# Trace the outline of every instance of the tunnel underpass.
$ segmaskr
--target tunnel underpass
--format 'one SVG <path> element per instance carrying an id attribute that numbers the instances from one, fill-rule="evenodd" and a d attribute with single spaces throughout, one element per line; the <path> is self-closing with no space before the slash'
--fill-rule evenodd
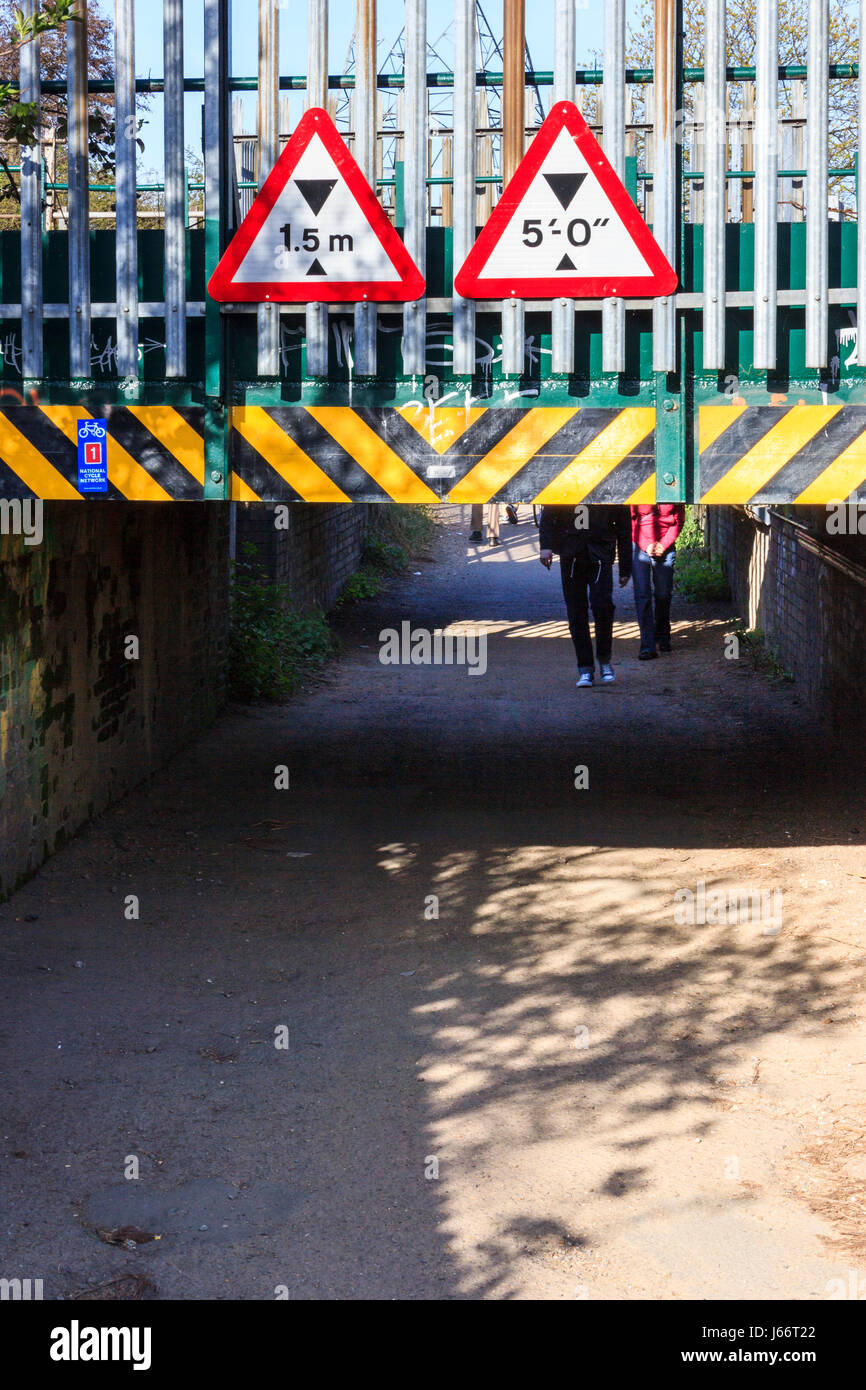
<path id="1" fill-rule="evenodd" d="M 381 593 L 338 618 L 341 657 L 289 704 L 233 707 L 146 783 L 92 821 L 1 907 L 6 1049 L 9 1054 L 6 1261 L 46 1268 L 46 1298 L 143 1278 L 155 1298 L 330 1298 L 822 1298 L 861 1259 L 863 954 L 865 935 L 861 750 L 827 732 L 797 688 L 724 656 L 733 605 L 675 602 L 672 655 L 640 664 L 631 589 L 618 591 L 613 686 L 578 692 L 558 577 L 541 569 L 529 508 L 497 549 L 466 546 L 468 508 L 441 508 L 433 547 Z M 484 633 L 487 668 L 382 663 L 382 633 L 407 621 L 416 629 Z M 129 1250 L 99 1237 L 125 1226 L 161 1236 Z M 128 1155 L 137 1155 L 145 1183 L 118 1176 Z"/>

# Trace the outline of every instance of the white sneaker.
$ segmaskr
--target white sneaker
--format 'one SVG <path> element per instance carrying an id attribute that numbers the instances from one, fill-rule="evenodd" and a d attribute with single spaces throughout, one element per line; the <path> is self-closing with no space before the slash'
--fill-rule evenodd
<path id="1" fill-rule="evenodd" d="M 594 684 L 594 677 L 592 672 L 586 671 L 580 673 L 576 685 L 578 689 L 583 688 L 592 688 Z"/>
<path id="2" fill-rule="evenodd" d="M 616 679 L 614 671 L 611 665 L 602 663 L 600 666 L 601 679 L 603 683 L 613 683 Z"/>

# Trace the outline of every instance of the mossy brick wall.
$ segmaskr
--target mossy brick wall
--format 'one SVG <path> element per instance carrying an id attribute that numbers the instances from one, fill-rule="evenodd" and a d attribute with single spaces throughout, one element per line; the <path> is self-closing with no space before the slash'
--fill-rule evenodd
<path id="1" fill-rule="evenodd" d="M 783 666 L 794 675 L 798 691 L 811 708 L 840 733 L 862 730 L 866 716 L 866 535 L 832 537 L 825 532 L 826 508 L 802 509 L 800 520 L 811 523 L 809 533 L 774 512 L 763 523 L 741 507 L 707 507 L 710 545 L 723 561 L 737 610 L 752 628 L 760 628 Z M 825 553 L 815 553 L 815 542 Z"/>
<path id="2" fill-rule="evenodd" d="M 237 504 L 237 555 L 241 555 L 244 543 L 256 545 L 261 569 L 271 582 L 285 583 L 294 602 L 304 611 L 317 606 L 326 611 L 332 608 L 342 588 L 358 567 L 369 522 L 370 507 L 366 504 L 311 504 L 295 502 L 283 505 L 263 503 Z"/>
<path id="3" fill-rule="evenodd" d="M 84 822 L 145 778 L 214 718 L 224 698 L 228 616 L 228 507 L 210 503 L 145 504 L 56 502 L 43 504 L 44 538 L 39 546 L 26 545 L 21 537 L 0 534 L 0 898 L 4 897 Z M 138 659 L 127 659 L 126 638 L 138 638 Z"/>

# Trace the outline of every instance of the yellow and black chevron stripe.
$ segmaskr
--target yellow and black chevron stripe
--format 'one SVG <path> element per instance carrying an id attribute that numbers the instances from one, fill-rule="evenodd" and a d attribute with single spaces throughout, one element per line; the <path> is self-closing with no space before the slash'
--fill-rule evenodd
<path id="1" fill-rule="evenodd" d="M 104 413 L 108 421 L 107 462 L 108 498 L 137 501 L 191 500 L 202 497 L 204 482 L 204 450 L 201 409 L 183 411 L 166 406 L 108 408 Z M 9 406 L 0 411 L 0 496 L 68 500 L 82 499 L 77 487 L 77 422 L 92 418 L 94 412 L 70 405 Z"/>
<path id="2" fill-rule="evenodd" d="M 724 406 L 702 407 L 699 411 L 700 501 L 707 503 L 782 503 L 823 504 L 862 494 L 866 499 L 866 406 L 800 404 L 756 407 L 736 403 Z"/>
<path id="3" fill-rule="evenodd" d="M 655 410 L 647 406 L 502 408 L 293 406 L 239 407 L 232 411 L 230 495 L 237 500 L 332 502 L 372 501 L 469 503 L 492 500 L 545 503 L 652 502 L 655 498 Z M 777 502 L 823 503 L 866 493 L 866 406 L 795 405 L 751 406 L 736 403 L 700 408 L 698 419 L 700 466 L 696 500 L 712 503 Z M 205 466 L 203 407 L 108 406 L 108 498 L 140 501 L 192 500 L 203 497 Z M 0 497 L 82 498 L 77 489 L 77 424 L 94 413 L 68 405 L 13 405 L 0 410 Z"/>
<path id="4" fill-rule="evenodd" d="M 233 471 L 243 488 L 236 496 L 319 501 L 477 502 L 481 501 L 590 502 L 643 500 L 654 495 L 654 409 L 639 407 L 616 409 L 574 408 L 409 408 L 247 407 L 233 411 Z"/>

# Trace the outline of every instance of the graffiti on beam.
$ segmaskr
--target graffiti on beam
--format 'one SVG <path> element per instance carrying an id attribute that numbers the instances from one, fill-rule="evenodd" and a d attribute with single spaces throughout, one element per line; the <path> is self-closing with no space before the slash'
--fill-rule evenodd
<path id="1" fill-rule="evenodd" d="M 91 337 L 91 370 L 105 375 L 116 376 L 118 347 L 113 335 L 109 335 L 102 346 L 95 337 Z M 18 333 L 11 331 L 0 339 L 0 361 L 14 372 L 21 376 L 23 362 L 21 346 Z M 155 351 L 165 351 L 165 343 L 150 337 L 139 340 L 138 351 L 139 362 L 143 362 L 145 356 Z"/>
<path id="2" fill-rule="evenodd" d="M 427 327 L 425 339 L 425 355 L 427 366 L 447 370 L 451 366 L 453 355 L 450 326 L 433 324 Z M 483 378 L 484 388 L 471 399 L 483 400 L 492 394 L 493 385 L 492 374 L 494 366 L 502 361 L 501 349 L 482 337 L 475 335 L 475 360 L 477 372 Z M 354 320 L 350 317 L 335 317 L 330 325 L 337 367 L 353 371 Z M 282 367 L 286 372 L 297 363 L 292 360 L 303 348 L 304 332 L 302 328 L 282 324 L 280 332 L 280 354 Z M 543 355 L 550 356 L 551 350 L 537 342 L 537 334 L 527 334 L 524 339 L 524 357 L 527 373 L 538 365 Z M 384 335 L 403 332 L 401 325 L 379 324 L 379 332 Z M 513 395 L 537 397 L 541 389 L 539 385 L 513 392 Z"/>

